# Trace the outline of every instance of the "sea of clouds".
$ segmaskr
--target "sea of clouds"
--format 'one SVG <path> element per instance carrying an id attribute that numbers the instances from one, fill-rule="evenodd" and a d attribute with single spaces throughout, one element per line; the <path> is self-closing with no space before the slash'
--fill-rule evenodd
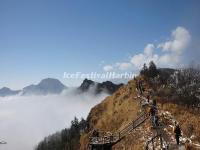
<path id="1" fill-rule="evenodd" d="M 108 95 L 104 93 L 97 95 L 92 94 L 92 92 L 82 93 L 84 94 L 78 94 L 74 92 L 74 89 L 70 88 L 59 95 L 33 96 L 20 96 L 0 97 L 0 140 L 4 140 L 8 143 L 4 145 L 0 145 L 0 150 L 33 150 L 36 145 L 46 136 L 60 130 L 70 126 L 71 120 L 73 120 L 75 116 L 79 118 L 86 118 L 91 108 L 102 100 Z"/>

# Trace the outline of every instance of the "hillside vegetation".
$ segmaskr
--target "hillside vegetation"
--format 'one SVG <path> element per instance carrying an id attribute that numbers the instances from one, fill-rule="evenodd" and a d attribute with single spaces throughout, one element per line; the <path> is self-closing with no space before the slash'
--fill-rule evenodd
<path id="1" fill-rule="evenodd" d="M 100 131 L 100 136 L 104 136 L 118 131 L 124 127 L 127 124 L 134 120 L 140 112 L 139 101 L 136 97 L 138 93 L 136 90 L 136 80 L 143 80 L 143 85 L 145 89 L 145 93 L 142 95 L 145 97 L 149 94 L 151 95 L 151 99 L 155 99 L 158 103 L 159 114 L 163 116 L 162 120 L 166 126 L 166 135 L 169 139 L 169 142 L 174 143 L 173 126 L 175 120 L 180 123 L 183 134 L 182 138 L 183 146 L 187 149 L 197 149 L 199 145 L 200 141 L 200 119 L 199 115 L 200 111 L 199 106 L 198 92 L 199 88 L 199 77 L 198 70 L 190 68 L 185 69 L 181 70 L 167 69 L 157 69 L 155 65 L 151 61 L 149 68 L 145 66 L 141 72 L 141 75 L 134 79 L 130 81 L 111 96 L 108 97 L 99 104 L 92 108 L 87 119 L 89 125 L 87 133 L 83 133 L 80 139 L 80 149 L 85 150 L 88 148 L 89 138 L 94 130 Z M 114 150 L 120 150 L 124 149 L 137 150 L 143 149 L 147 141 L 154 132 L 151 128 L 151 123 L 148 121 L 132 132 L 128 135 L 122 140 L 113 147 Z M 177 147 L 173 148 L 177 150 Z"/>
<path id="2" fill-rule="evenodd" d="M 43 140 L 36 146 L 35 150 L 78 150 L 80 146 L 79 141 L 80 137 L 80 133 L 86 128 L 87 124 L 85 120 L 83 119 L 82 119 L 79 121 L 75 116 L 74 120 L 71 121 L 71 125 L 70 128 L 63 129 L 63 130 L 54 134 L 50 135 L 49 136 L 44 138 L 44 140 Z"/>
<path id="3" fill-rule="evenodd" d="M 151 100 L 155 100 L 157 104 L 159 118 L 159 122 L 163 124 L 163 134 L 165 137 L 165 145 L 169 144 L 172 150 L 177 150 L 178 148 L 175 143 L 173 129 L 175 121 L 179 123 L 182 131 L 181 144 L 181 149 L 192 150 L 200 149 L 200 107 L 199 93 L 200 87 L 200 71 L 196 68 L 187 68 L 179 70 L 169 69 L 157 69 L 154 63 L 152 61 L 148 68 L 145 64 L 139 76 L 131 80 L 125 85 L 121 87 L 114 93 L 110 96 L 106 97 L 102 102 L 92 108 L 86 120 L 81 122 L 72 123 L 71 128 L 64 130 L 58 134 L 59 136 L 52 135 L 48 137 L 42 142 L 38 146 L 37 150 L 48 150 L 52 149 L 57 150 L 87 150 L 89 147 L 89 141 L 94 131 L 98 131 L 100 137 L 109 136 L 123 129 L 128 124 L 136 119 L 141 112 L 141 97 L 137 89 L 138 81 L 141 81 L 145 92 L 141 94 L 144 99 L 149 94 Z M 155 134 L 156 130 L 152 128 L 151 120 L 148 120 L 134 130 L 126 135 L 122 140 L 115 144 L 112 148 L 114 150 L 140 150 L 144 149 L 146 144 Z M 159 149 L 159 140 L 154 140 L 157 149 Z M 48 145 L 52 145 L 48 148 L 42 145 Z M 58 144 L 63 146 L 61 147 L 54 147 Z M 74 130 L 74 125 L 77 127 Z M 66 137 L 60 139 L 59 137 Z"/>

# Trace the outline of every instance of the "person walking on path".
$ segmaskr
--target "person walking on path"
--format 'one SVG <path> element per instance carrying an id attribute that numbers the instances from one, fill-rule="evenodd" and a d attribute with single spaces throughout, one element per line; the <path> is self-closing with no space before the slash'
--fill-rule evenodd
<path id="1" fill-rule="evenodd" d="M 177 145 L 181 144 L 180 143 L 181 130 L 179 125 L 175 120 L 175 125 L 174 129 L 175 137 Z"/>
<path id="2" fill-rule="evenodd" d="M 153 105 L 152 105 L 149 111 L 149 114 L 151 117 L 152 126 L 155 127 L 157 126 L 156 121 L 157 111 L 157 107 Z"/>

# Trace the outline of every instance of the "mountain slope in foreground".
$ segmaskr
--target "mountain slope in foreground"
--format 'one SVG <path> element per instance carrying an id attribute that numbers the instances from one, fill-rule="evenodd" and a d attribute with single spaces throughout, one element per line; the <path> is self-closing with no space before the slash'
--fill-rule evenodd
<path id="1" fill-rule="evenodd" d="M 92 108 L 89 114 L 87 119 L 88 123 L 88 131 L 82 134 L 80 140 L 80 149 L 84 150 L 88 149 L 89 138 L 94 130 L 98 130 L 100 133 L 100 135 L 108 135 L 116 132 L 122 129 L 129 123 L 136 119 L 140 111 L 140 102 L 138 99 L 138 94 L 136 91 L 136 84 L 135 80 L 130 80 L 127 85 L 123 86 L 117 91 L 113 95 L 109 96 L 99 104 Z M 158 100 L 158 110 L 159 115 L 162 116 L 161 120 L 165 126 L 164 131 L 166 142 L 168 142 L 172 149 L 176 150 L 180 148 L 183 149 L 198 149 L 200 141 L 200 126 L 199 128 L 200 121 L 199 114 L 199 110 L 195 110 L 191 109 L 172 103 L 161 103 L 159 100 L 162 98 L 155 95 L 153 98 Z M 147 121 L 137 128 L 131 132 L 123 139 L 112 147 L 115 150 L 142 150 L 146 144 L 147 141 L 150 140 L 155 132 L 151 127 L 151 123 L 148 119 Z M 181 126 L 183 134 L 181 140 L 182 144 L 179 148 L 175 145 L 175 141 L 173 133 L 173 124 L 175 120 L 179 122 Z M 144 85 L 146 91 L 152 91 L 151 86 L 145 80 Z M 159 141 L 155 144 L 159 147 Z"/>

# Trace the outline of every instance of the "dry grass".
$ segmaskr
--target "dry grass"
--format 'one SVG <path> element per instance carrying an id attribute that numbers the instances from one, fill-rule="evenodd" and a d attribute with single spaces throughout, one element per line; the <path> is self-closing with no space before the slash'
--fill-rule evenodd
<path id="1" fill-rule="evenodd" d="M 185 150 L 200 150 L 200 147 L 198 147 L 192 144 L 186 144 L 185 146 Z"/>
<path id="2" fill-rule="evenodd" d="M 92 108 L 90 112 L 88 117 L 89 125 L 89 133 L 82 135 L 80 141 L 81 146 L 80 149 L 82 150 L 86 150 L 87 148 L 89 136 L 94 128 L 104 132 L 115 132 L 125 127 L 124 126 L 137 117 L 139 109 L 139 102 L 133 97 L 137 97 L 135 82 L 134 80 L 130 80 L 128 84 L 122 87 L 116 92 L 111 96 L 108 97 L 99 104 Z M 200 121 L 199 112 L 197 115 L 197 111 L 180 106 L 176 104 L 168 103 L 159 103 L 159 109 L 163 109 L 163 110 L 171 112 L 175 119 L 179 121 L 181 125 L 182 130 L 187 137 L 194 135 L 192 140 L 196 142 L 200 142 Z M 142 150 L 144 145 L 144 139 L 140 139 L 147 133 L 143 133 L 136 131 L 132 133 L 123 140 L 116 144 L 113 148 L 115 150 Z M 149 125 L 150 124 L 146 123 L 141 127 L 146 130 Z M 151 90 L 149 84 L 145 84 L 146 89 Z M 193 150 L 191 145 L 188 145 L 188 150 Z M 153 98 L 162 100 L 159 96 Z"/>
<path id="3" fill-rule="evenodd" d="M 135 118 L 139 114 L 137 114 L 139 110 L 139 105 L 138 101 L 133 98 L 137 96 L 135 90 L 135 81 L 132 80 L 126 85 L 122 87 L 116 92 L 111 96 L 108 97 L 99 104 L 92 108 L 90 112 L 88 117 L 89 123 L 89 128 L 90 132 L 94 129 L 98 129 L 99 131 L 106 132 L 115 132 L 121 129 L 127 124 Z M 81 150 L 85 150 L 88 143 L 89 142 L 85 139 L 88 138 L 88 135 L 83 135 L 85 136 L 81 136 L 81 141 L 80 139 L 81 146 Z M 121 145 L 122 146 L 124 144 L 118 144 L 119 146 Z"/>
<path id="4" fill-rule="evenodd" d="M 172 104 L 168 103 L 163 105 L 163 110 L 165 110 L 171 112 L 174 117 L 175 115 L 175 119 L 178 120 L 181 126 L 181 128 L 184 134 L 189 138 L 193 135 L 194 135 L 192 139 L 193 141 L 198 142 L 200 143 L 200 116 L 194 112 L 193 112 L 187 108 L 182 106 L 180 106 L 176 104 Z"/>

